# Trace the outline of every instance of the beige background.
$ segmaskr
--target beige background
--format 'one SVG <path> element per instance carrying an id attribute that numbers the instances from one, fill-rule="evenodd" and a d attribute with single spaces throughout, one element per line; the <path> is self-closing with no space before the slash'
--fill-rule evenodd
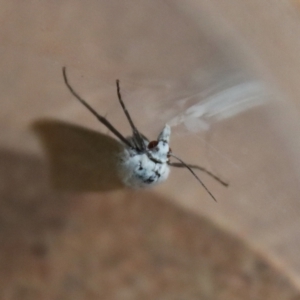
<path id="1" fill-rule="evenodd" d="M 173 128 L 172 150 L 184 160 L 208 167 L 230 183 L 230 189 L 225 189 L 204 176 L 205 181 L 219 201 L 215 204 L 186 170 L 174 170 L 168 182 L 152 191 L 196 214 L 207 216 L 223 228 L 244 239 L 284 270 L 296 284 L 300 285 L 299 220 L 299 163 L 298 154 L 300 149 L 298 112 L 300 93 L 299 77 L 300 71 L 300 22 L 299 7 L 296 2 L 278 1 L 208 1 L 92 1 L 71 1 L 4 1 L 1 5 L 0 49 L 1 53 L 0 80 L 1 101 L 0 112 L 0 145 L 5 151 L 42 156 L 41 148 L 29 127 L 32 121 L 45 117 L 56 118 L 106 132 L 70 95 L 62 81 L 61 67 L 66 64 L 72 84 L 98 111 L 104 114 L 126 135 L 129 129 L 116 101 L 114 80 L 120 78 L 124 98 L 136 123 L 143 133 L 154 138 L 165 123 L 184 112 L 193 105 L 203 103 L 230 88 L 238 87 L 240 98 L 215 116 L 215 109 L 219 106 L 210 106 L 203 120 L 210 130 L 191 132 L 182 125 Z M 254 83 L 255 99 L 251 100 L 253 90 L 239 90 L 243 83 Z M 241 112 L 226 119 L 227 113 L 237 106 Z M 247 105 L 242 102 L 249 98 Z"/>

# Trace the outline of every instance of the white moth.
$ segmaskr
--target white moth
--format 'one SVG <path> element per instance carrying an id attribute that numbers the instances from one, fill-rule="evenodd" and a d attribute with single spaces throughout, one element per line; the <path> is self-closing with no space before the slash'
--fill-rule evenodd
<path id="1" fill-rule="evenodd" d="M 152 186 L 163 182 L 168 178 L 170 171 L 170 166 L 187 168 L 215 201 L 216 199 L 192 169 L 197 169 L 209 175 L 223 185 L 227 186 L 229 185 L 207 170 L 199 166 L 187 164 L 173 154 L 169 145 L 171 132 L 170 126 L 166 125 L 158 136 L 157 140 L 149 141 L 145 136 L 140 133 L 134 124 L 121 96 L 119 79 L 116 81 L 118 98 L 119 101 L 132 129 L 132 136 L 126 138 L 104 117 L 100 115 L 84 100 L 75 91 L 69 83 L 66 74 L 66 68 L 63 66 L 63 75 L 65 83 L 72 94 L 104 125 L 119 139 L 123 146 L 122 151 L 119 156 L 118 171 L 120 177 L 124 185 L 133 188 L 142 188 Z M 179 161 L 179 163 L 170 162 L 170 157 L 173 157 Z"/>
<path id="2" fill-rule="evenodd" d="M 135 188 L 140 188 L 155 185 L 164 181 L 168 178 L 170 170 L 168 163 L 169 161 L 169 151 L 170 153 L 169 143 L 171 130 L 167 124 L 158 137 L 157 141 L 150 142 L 146 139 L 142 139 L 146 150 L 141 152 L 136 149 L 132 138 L 128 141 L 132 142 L 132 148 L 124 147 L 124 151 L 120 154 L 120 165 L 119 172 L 122 180 L 125 185 Z"/>

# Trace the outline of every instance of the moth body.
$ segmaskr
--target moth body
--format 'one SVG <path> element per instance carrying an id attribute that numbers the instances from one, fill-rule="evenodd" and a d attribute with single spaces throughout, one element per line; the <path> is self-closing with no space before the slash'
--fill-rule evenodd
<path id="1" fill-rule="evenodd" d="M 123 151 L 119 154 L 117 164 L 117 170 L 120 178 L 125 185 L 134 188 L 141 188 L 155 185 L 164 181 L 167 179 L 170 171 L 169 166 L 184 168 L 188 169 L 212 198 L 216 201 L 216 199 L 192 169 L 198 169 L 215 179 L 224 186 L 229 185 L 204 168 L 196 165 L 191 165 L 187 164 L 173 153 L 169 146 L 171 131 L 170 127 L 166 124 L 156 140 L 149 142 L 147 138 L 141 134 L 134 124 L 132 119 L 122 99 L 120 89 L 120 82 L 116 79 L 117 93 L 119 102 L 128 121 L 132 130 L 132 137 L 126 138 L 103 116 L 97 113 L 73 88 L 68 81 L 65 67 L 63 67 L 63 77 L 66 85 L 75 98 L 84 106 L 105 126 L 116 136 L 123 146 Z M 171 156 L 180 162 L 178 163 L 173 163 L 168 160 Z"/>
<path id="2" fill-rule="evenodd" d="M 150 142 L 144 138 L 144 143 L 147 149 L 140 151 L 133 147 L 132 148 L 125 146 L 122 153 L 120 155 L 119 173 L 121 179 L 125 185 L 134 188 L 141 188 L 155 185 L 161 183 L 167 179 L 169 175 L 170 169 L 168 164 L 170 148 L 169 146 L 170 134 L 171 134 L 170 127 L 166 125 L 158 137 L 157 141 Z M 134 137 L 130 137 L 129 140 L 131 144 L 135 144 Z"/>

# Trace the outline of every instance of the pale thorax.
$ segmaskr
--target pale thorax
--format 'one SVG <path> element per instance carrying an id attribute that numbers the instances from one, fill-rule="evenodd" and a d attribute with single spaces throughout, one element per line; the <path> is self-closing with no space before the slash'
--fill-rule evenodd
<path id="1" fill-rule="evenodd" d="M 169 126 L 167 124 L 158 136 L 157 141 L 150 142 L 144 138 L 144 142 L 146 146 L 146 150 L 142 151 L 137 151 L 134 147 L 130 148 L 125 146 L 123 151 L 120 155 L 119 173 L 122 180 L 125 185 L 134 188 L 141 188 L 155 185 L 164 181 L 168 178 L 170 170 L 168 165 L 170 148 L 169 145 L 171 131 Z M 133 138 L 131 137 L 127 140 L 134 142 Z"/>

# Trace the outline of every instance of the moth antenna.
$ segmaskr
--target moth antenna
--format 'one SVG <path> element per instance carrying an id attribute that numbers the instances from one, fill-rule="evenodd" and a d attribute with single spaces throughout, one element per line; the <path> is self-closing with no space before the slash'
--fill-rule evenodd
<path id="1" fill-rule="evenodd" d="M 206 169 L 200 166 L 195 165 L 187 164 L 191 169 L 197 169 L 205 173 L 217 181 L 224 186 L 227 187 L 229 186 L 229 184 L 221 179 L 217 176 L 212 173 Z M 178 167 L 180 168 L 185 167 L 187 166 L 181 163 L 169 163 L 170 166 L 174 167 Z"/>
<path id="2" fill-rule="evenodd" d="M 94 116 L 116 136 L 125 144 L 129 147 L 132 148 L 132 147 L 129 142 L 113 125 L 104 117 L 98 114 L 84 99 L 80 97 L 78 93 L 74 90 L 68 81 L 67 75 L 66 72 L 66 67 L 62 67 L 64 81 L 69 90 L 73 96 L 91 112 Z"/>
<path id="3" fill-rule="evenodd" d="M 199 182 L 207 192 L 212 198 L 216 203 L 217 201 L 216 199 L 206 186 L 195 173 L 192 169 L 191 167 L 178 157 L 171 153 L 168 154 L 173 157 L 182 163 L 193 175 Z"/>
<path id="4" fill-rule="evenodd" d="M 120 81 L 118 80 L 116 80 L 117 89 L 117 93 L 119 101 L 124 112 L 128 120 L 133 132 L 133 134 L 139 145 L 140 149 L 141 150 L 145 150 L 146 148 L 145 144 L 141 134 L 138 130 L 134 124 L 130 115 L 122 99 L 120 88 Z"/>

